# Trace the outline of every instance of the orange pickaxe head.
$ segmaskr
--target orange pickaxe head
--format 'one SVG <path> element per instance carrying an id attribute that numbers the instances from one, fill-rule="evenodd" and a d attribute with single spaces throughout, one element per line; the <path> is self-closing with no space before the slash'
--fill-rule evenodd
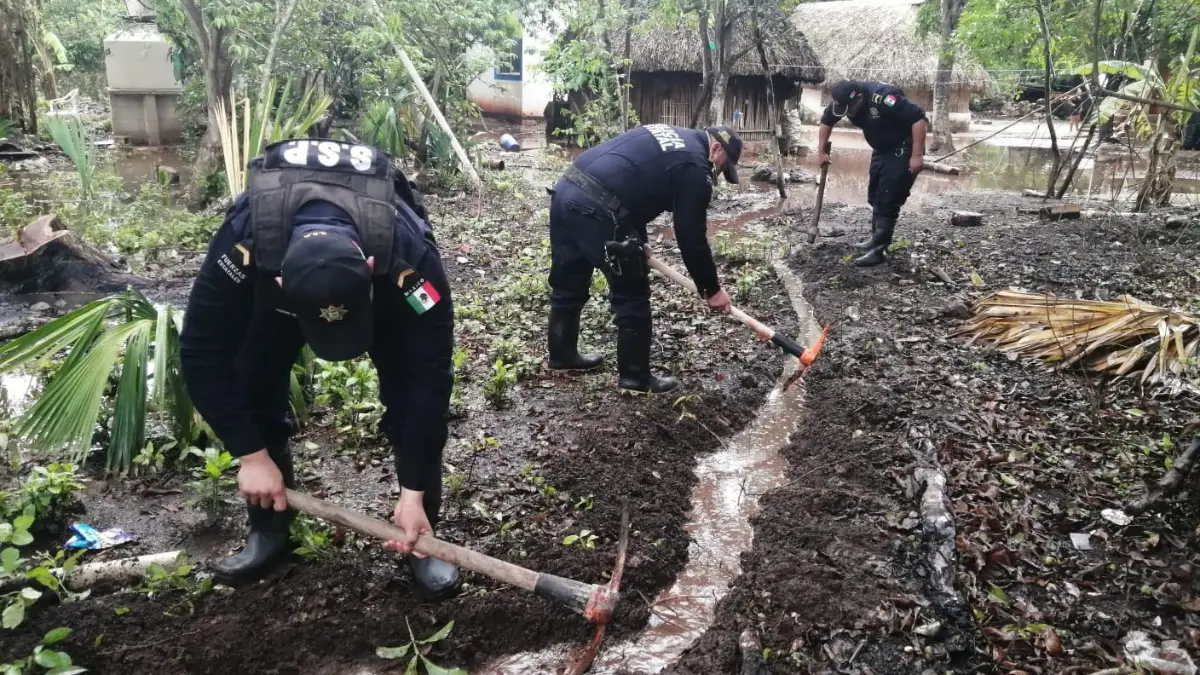
<path id="1" fill-rule="evenodd" d="M 799 366 L 794 374 L 789 378 L 784 387 L 785 390 L 789 388 L 797 381 L 803 377 L 816 359 L 820 352 L 827 334 L 832 324 L 824 327 L 816 342 L 804 350 L 798 358 L 799 362 Z"/>

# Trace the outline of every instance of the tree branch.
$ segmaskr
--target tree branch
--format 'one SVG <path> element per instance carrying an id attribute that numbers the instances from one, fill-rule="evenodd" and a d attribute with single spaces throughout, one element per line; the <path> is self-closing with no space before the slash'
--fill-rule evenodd
<path id="1" fill-rule="evenodd" d="M 211 51 L 212 44 L 204 23 L 203 14 L 196 4 L 195 0 L 181 0 L 181 5 L 188 22 L 194 33 L 199 47 L 201 51 L 201 56 L 204 57 Z"/>
<path id="2" fill-rule="evenodd" d="M 281 5 L 286 0 L 277 0 L 276 7 L 276 21 L 268 49 L 263 69 L 258 98 L 261 105 L 267 105 L 266 98 L 278 45 L 297 7 L 299 0 L 287 0 L 287 6 Z"/>

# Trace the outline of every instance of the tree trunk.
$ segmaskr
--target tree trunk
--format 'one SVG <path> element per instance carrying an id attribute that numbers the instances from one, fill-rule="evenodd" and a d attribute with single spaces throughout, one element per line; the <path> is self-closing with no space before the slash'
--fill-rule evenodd
<path id="1" fill-rule="evenodd" d="M 1054 164 L 1049 176 L 1045 193 L 1048 198 L 1054 194 L 1054 189 L 1061 166 L 1062 160 L 1057 140 L 1053 112 L 1053 93 L 1051 87 L 1052 80 L 1053 62 L 1051 52 L 1051 37 L 1045 11 L 1042 4 L 1043 0 L 1037 0 L 1034 5 L 1038 15 L 1044 46 L 1044 77 L 1045 115 L 1051 142 L 1051 147 L 1054 158 Z"/>
<path id="2" fill-rule="evenodd" d="M 18 123 L 28 133 L 35 134 L 37 130 L 36 103 L 37 97 L 33 75 L 34 71 L 33 54 L 29 27 L 30 9 L 24 0 L 4 0 L 0 5 L 0 118 Z"/>
<path id="3" fill-rule="evenodd" d="M 635 6 L 633 1 L 631 0 L 627 9 L 628 14 L 626 20 L 624 39 L 624 49 L 623 64 L 625 68 L 624 78 L 621 89 L 622 94 L 621 99 L 622 106 L 621 113 L 623 131 L 628 131 L 631 121 L 629 113 L 630 103 L 632 63 L 631 58 L 631 40 Z"/>
<path id="4" fill-rule="evenodd" d="M 713 66 L 712 51 L 709 47 L 710 42 L 709 29 L 709 14 L 707 9 L 701 9 L 699 15 L 699 33 L 702 56 L 701 62 L 702 72 L 702 85 L 694 104 L 688 127 L 697 127 L 699 120 L 709 101 L 714 88 L 713 75 L 714 70 Z"/>
<path id="5" fill-rule="evenodd" d="M 753 31 L 754 41 L 759 57 L 767 92 L 768 118 L 773 125 L 774 151 L 777 167 L 776 183 L 781 201 L 786 199 L 785 178 L 782 156 L 782 134 L 780 121 L 776 116 L 776 111 L 774 85 L 763 42 L 757 7 L 756 3 L 753 18 Z"/>
<path id="6" fill-rule="evenodd" d="M 193 180 L 189 190 L 188 199 L 194 205 L 202 205 L 205 178 L 222 165 L 222 156 L 216 109 L 216 101 L 222 101 L 227 111 L 233 114 L 234 108 L 230 95 L 232 80 L 232 66 L 224 29 L 210 28 L 205 22 L 204 16 L 196 0 L 181 0 L 181 4 L 191 32 L 198 45 L 204 72 L 208 124 L 198 152 L 193 171 Z"/>
<path id="7" fill-rule="evenodd" d="M 712 95 L 708 107 L 708 125 L 719 125 L 724 124 L 723 114 L 725 101 L 729 78 L 729 73 L 723 69 L 713 74 L 713 86 Z"/>
<path id="8" fill-rule="evenodd" d="M 963 6 L 963 0 L 941 0 L 941 28 L 934 86 L 934 133 L 930 149 L 942 152 L 954 152 L 950 114 L 950 92 L 952 84 L 952 72 L 955 60 L 953 37 Z"/>

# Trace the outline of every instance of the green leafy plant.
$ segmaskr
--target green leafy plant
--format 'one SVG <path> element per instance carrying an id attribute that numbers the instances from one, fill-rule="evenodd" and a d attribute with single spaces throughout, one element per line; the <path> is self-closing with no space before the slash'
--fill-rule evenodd
<path id="1" fill-rule="evenodd" d="M 159 563 L 153 563 L 147 569 L 145 580 L 132 590 L 138 593 L 144 593 L 150 600 L 176 593 L 181 595 L 180 600 L 168 608 L 165 613 L 169 615 L 177 615 L 180 609 L 189 614 L 194 612 L 196 600 L 210 592 L 213 587 L 213 577 L 208 574 L 194 574 L 195 566 L 188 563 L 186 554 L 181 553 L 173 563 L 165 566 Z"/>
<path id="2" fill-rule="evenodd" d="M 202 451 L 193 447 L 188 452 L 204 459 L 204 465 L 195 469 L 191 472 L 196 480 L 189 483 L 189 487 L 194 491 L 195 495 L 188 503 L 193 506 L 198 505 L 204 509 L 210 523 L 215 522 L 221 511 L 229 502 L 228 494 L 236 484 L 236 480 L 228 475 L 238 463 L 229 452 L 210 447 Z"/>
<path id="3" fill-rule="evenodd" d="M 290 528 L 290 539 L 298 547 L 293 551 L 298 555 L 308 559 L 320 561 L 332 560 L 335 552 L 334 547 L 335 533 L 334 528 L 324 521 L 302 514 L 298 514 L 292 520 Z"/>
<path id="4" fill-rule="evenodd" d="M 565 537 L 562 542 L 564 546 L 578 546 L 587 549 L 594 549 L 597 537 L 589 530 L 581 530 L 580 534 L 572 534 Z"/>
<path id="5" fill-rule="evenodd" d="M 316 359 L 315 364 L 314 387 L 315 393 L 314 404 L 333 407 L 336 430 L 352 444 L 373 439 L 377 436 L 378 426 L 383 414 L 383 408 L 379 398 L 378 374 L 369 358 L 365 357 L 347 362 L 333 362 Z"/>
<path id="6" fill-rule="evenodd" d="M 157 446 L 152 441 L 148 441 L 142 451 L 132 459 L 133 472 L 138 475 L 153 475 L 162 471 L 166 464 L 167 452 L 178 445 L 177 441 L 171 439 Z"/>
<path id="7" fill-rule="evenodd" d="M 41 642 L 30 655 L 23 659 L 5 664 L 0 664 L 0 675 L 21 675 L 25 673 L 33 673 L 35 666 L 45 670 L 45 675 L 75 675 L 88 672 L 85 668 L 79 667 L 74 665 L 71 658 L 66 652 L 49 649 L 49 647 L 60 642 L 69 636 L 73 630 L 66 627 L 58 627 L 46 633 Z"/>
<path id="8" fill-rule="evenodd" d="M 498 408 L 503 406 L 509 400 L 511 387 L 516 383 L 516 374 L 512 372 L 501 358 L 494 363 L 491 375 L 484 386 L 484 394 L 488 401 Z"/>
<path id="9" fill-rule="evenodd" d="M 8 138 L 12 135 L 16 127 L 15 123 L 12 120 L 0 118 L 0 138 Z"/>
<path id="10" fill-rule="evenodd" d="M 404 672 L 416 675 L 419 666 L 424 666 L 425 671 L 430 675 L 468 675 L 466 670 L 456 668 L 448 669 L 434 664 L 427 656 L 433 645 L 448 637 L 454 626 L 454 620 L 450 621 L 432 636 L 419 640 L 414 637 L 411 627 L 406 617 L 406 625 L 409 635 L 409 642 L 396 647 L 376 647 L 376 655 L 380 658 L 390 660 L 397 660 L 405 658 L 412 654 Z"/>
<path id="11" fill-rule="evenodd" d="M 85 206 L 93 197 L 93 179 L 96 173 L 95 149 L 90 140 L 82 121 L 78 117 L 65 115 L 54 115 L 46 118 L 45 123 L 47 130 L 54 141 L 71 160 L 79 177 Z"/>
<path id="12" fill-rule="evenodd" d="M 23 577 L 26 560 L 21 557 L 19 548 L 28 545 L 34 541 L 30 529 L 34 523 L 32 512 L 15 517 L 11 522 L 0 520 L 0 582 L 6 582 Z M 4 609 L 0 617 L 0 626 L 6 629 L 14 628 L 23 622 L 26 607 L 37 601 L 41 594 L 33 589 L 22 589 L 0 597 L 0 603 L 4 603 Z"/>
<path id="13" fill-rule="evenodd" d="M 79 592 L 72 591 L 65 585 L 64 580 L 73 573 L 85 551 L 81 550 L 70 552 L 63 550 L 57 550 L 53 556 L 43 555 L 39 564 L 26 571 L 26 576 L 55 594 L 61 603 L 68 603 L 85 599 L 90 596 L 90 589 Z"/>
<path id="14" fill-rule="evenodd" d="M 145 446 L 147 411 L 165 414 L 173 428 L 174 439 L 193 439 L 195 412 L 182 379 L 179 357 L 179 335 L 182 325 L 182 313 L 168 305 L 156 307 L 134 288 L 87 304 L 31 332 L 0 346 L 0 373 L 12 372 L 28 364 L 43 361 L 67 349 L 67 358 L 17 425 L 16 434 L 31 446 L 45 450 L 63 449 L 80 465 L 89 452 L 112 371 L 120 363 L 120 376 L 113 395 L 111 431 L 105 467 L 111 472 L 125 472 L 131 465 L 133 454 Z"/>
<path id="15" fill-rule="evenodd" d="M 466 377 L 469 354 L 466 349 L 459 347 L 455 347 L 452 357 L 453 375 L 453 384 L 450 401 L 451 408 L 458 409 L 463 407 L 465 403 L 462 392 L 462 382 Z"/>
<path id="16" fill-rule="evenodd" d="M 78 477 L 75 465 L 67 463 L 52 463 L 47 466 L 35 466 L 16 488 L 3 494 L 4 509 L 10 517 L 18 513 L 31 513 L 38 523 L 59 523 L 77 501 L 75 493 L 85 487 Z"/>
<path id="17" fill-rule="evenodd" d="M 741 303 L 750 300 L 756 287 L 762 275 L 748 270 L 739 275 L 734 287 L 734 300 Z"/>

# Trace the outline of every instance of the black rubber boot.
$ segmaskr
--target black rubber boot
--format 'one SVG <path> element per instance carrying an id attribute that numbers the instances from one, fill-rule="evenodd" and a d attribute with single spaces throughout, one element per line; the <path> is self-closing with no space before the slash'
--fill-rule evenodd
<path id="1" fill-rule="evenodd" d="M 603 357 L 595 354 L 579 354 L 577 347 L 580 325 L 580 314 L 558 311 L 551 309 L 550 313 L 548 339 L 548 365 L 551 370 L 590 370 L 603 365 Z"/>
<path id="2" fill-rule="evenodd" d="M 452 564 L 432 557 L 420 558 L 410 555 L 408 558 L 410 567 L 419 592 L 423 596 L 430 599 L 443 599 L 451 596 L 461 587 L 461 582 L 459 568 Z"/>
<path id="3" fill-rule="evenodd" d="M 880 218 L 880 228 L 877 243 L 864 255 L 856 259 L 853 264 L 862 267 L 875 266 L 887 261 L 887 248 L 891 246 L 896 219 L 888 218 Z"/>
<path id="4" fill-rule="evenodd" d="M 861 252 L 867 252 L 878 245 L 881 237 L 882 222 L 883 218 L 873 214 L 871 235 L 865 240 L 854 244 L 854 248 Z"/>
<path id="5" fill-rule="evenodd" d="M 291 508 L 282 512 L 248 504 L 250 532 L 247 542 L 242 551 L 237 554 L 215 561 L 210 566 L 215 578 L 222 583 L 231 585 L 257 581 L 282 560 L 289 550 L 289 530 L 293 512 Z M 280 470 L 286 487 L 295 488 L 295 481 L 292 457 L 286 443 L 281 446 L 269 450 L 269 454 Z"/>
<path id="6" fill-rule="evenodd" d="M 661 378 L 655 376 L 650 372 L 649 361 L 651 342 L 651 327 L 649 321 L 635 327 L 621 326 L 618 331 L 618 362 L 619 380 L 618 385 L 619 389 L 653 393 L 663 393 L 676 389 L 679 384 L 677 379 L 669 376 Z"/>

